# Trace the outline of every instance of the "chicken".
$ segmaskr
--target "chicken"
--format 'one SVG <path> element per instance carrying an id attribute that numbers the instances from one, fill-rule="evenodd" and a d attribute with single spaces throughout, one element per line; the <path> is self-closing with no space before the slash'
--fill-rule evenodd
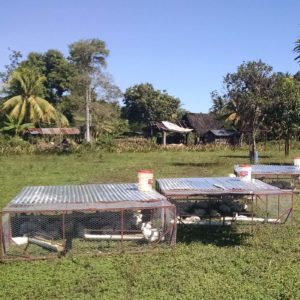
<path id="1" fill-rule="evenodd" d="M 142 223 L 142 225 L 141 229 L 144 236 L 146 240 L 151 241 L 149 242 L 154 242 L 158 240 L 159 238 L 159 232 L 157 228 L 153 228 L 151 222 L 146 222 L 148 223 Z"/>

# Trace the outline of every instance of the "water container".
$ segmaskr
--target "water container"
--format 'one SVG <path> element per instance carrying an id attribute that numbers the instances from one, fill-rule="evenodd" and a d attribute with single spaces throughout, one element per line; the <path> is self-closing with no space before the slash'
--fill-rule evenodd
<path id="1" fill-rule="evenodd" d="M 296 157 L 295 159 L 294 157 L 294 166 L 298 168 L 300 168 L 300 157 Z"/>
<path id="2" fill-rule="evenodd" d="M 141 191 L 150 191 L 152 190 L 153 178 L 153 171 L 151 170 L 139 170 L 138 173 L 138 189 Z"/>
<path id="3" fill-rule="evenodd" d="M 251 181 L 251 172 L 252 170 L 250 165 L 242 164 L 238 166 L 237 171 L 237 175 L 241 180 L 246 181 Z"/>

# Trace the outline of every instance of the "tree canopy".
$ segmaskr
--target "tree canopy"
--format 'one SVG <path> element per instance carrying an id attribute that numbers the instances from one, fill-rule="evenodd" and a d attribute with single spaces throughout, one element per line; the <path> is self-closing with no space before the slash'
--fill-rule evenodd
<path id="1" fill-rule="evenodd" d="M 153 86 L 149 82 L 148 83 L 136 85 L 127 89 L 124 95 L 123 102 L 126 105 L 123 109 L 123 113 L 124 117 L 128 119 L 130 124 L 139 123 L 145 125 L 150 121 L 164 121 L 162 120 L 174 121 L 176 120 L 179 112 L 180 105 L 180 101 L 179 99 L 169 95 L 166 91 L 155 90 Z"/>
<path id="2" fill-rule="evenodd" d="M 38 124 L 45 123 L 49 124 L 54 123 L 58 123 L 62 126 L 66 126 L 68 123 L 67 119 L 46 100 L 41 97 L 43 89 L 43 83 L 45 79 L 36 69 L 26 67 L 22 67 L 12 72 L 8 85 L 8 93 L 9 95 L 2 105 L 2 110 L 13 119 L 17 121 L 20 126 L 23 123 L 29 123 Z"/>
<path id="3" fill-rule="evenodd" d="M 75 74 L 75 70 L 73 65 L 68 61 L 60 51 L 51 49 L 44 53 L 37 53 L 33 52 L 29 53 L 27 59 L 21 62 L 20 66 L 35 69 L 39 74 L 45 78 L 43 85 L 43 96 L 51 103 L 55 105 L 61 102 L 63 98 L 64 93 L 70 91 L 71 81 Z"/>
<path id="4" fill-rule="evenodd" d="M 299 131 L 300 117 L 300 83 L 296 79 L 291 76 L 278 76 L 273 91 L 273 100 L 266 108 L 266 119 L 265 121 L 267 125 L 279 138 L 283 138 L 285 141 L 285 156 L 289 155 L 290 143 L 290 139 Z"/>
<path id="5" fill-rule="evenodd" d="M 275 77 L 272 71 L 272 67 L 260 61 L 253 61 L 245 62 L 238 67 L 236 73 L 228 73 L 225 77 L 223 82 L 225 89 L 225 93 L 218 98 L 218 97 L 213 98 L 215 108 L 219 107 L 224 111 L 218 112 L 224 115 L 227 120 L 239 121 L 240 123 L 241 130 L 251 133 L 251 152 L 254 159 L 254 153 L 256 150 L 256 141 L 255 137 L 266 116 L 265 112 L 265 108 L 270 102 L 272 98 L 272 93 L 275 82 Z M 222 103 L 217 105 L 217 100 Z"/>
<path id="6" fill-rule="evenodd" d="M 109 50 L 107 49 L 104 41 L 97 39 L 87 39 L 85 40 L 81 40 L 70 45 L 69 46 L 69 50 L 70 54 L 69 58 L 82 72 L 86 72 L 90 74 L 100 67 L 106 67 L 106 59 L 109 54 Z"/>

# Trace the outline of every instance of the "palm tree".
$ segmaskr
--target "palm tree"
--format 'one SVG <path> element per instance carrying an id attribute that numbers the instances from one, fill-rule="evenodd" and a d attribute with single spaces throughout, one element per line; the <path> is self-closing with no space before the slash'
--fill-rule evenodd
<path id="1" fill-rule="evenodd" d="M 232 99 L 226 103 L 225 110 L 226 111 L 223 116 L 226 122 L 233 126 L 234 128 L 239 130 L 240 129 L 242 128 L 242 124 L 240 106 L 239 108 L 238 102 L 233 99 Z"/>
<path id="2" fill-rule="evenodd" d="M 44 77 L 39 75 L 35 69 L 31 69 L 27 67 L 17 69 L 13 72 L 8 83 L 9 95 L 10 93 L 9 99 L 3 103 L 2 110 L 11 117 L 19 122 L 19 124 L 26 123 L 40 124 L 45 123 L 49 124 L 54 123 L 58 123 L 62 126 L 68 126 L 68 121 L 64 115 L 59 112 L 46 100 L 40 97 L 42 93 L 43 87 Z"/>
<path id="3" fill-rule="evenodd" d="M 296 61 L 300 62 L 300 42 L 300 38 L 298 39 L 297 40 L 295 44 L 296 44 L 296 45 L 294 49 L 292 50 L 296 53 L 299 54 L 295 59 Z"/>

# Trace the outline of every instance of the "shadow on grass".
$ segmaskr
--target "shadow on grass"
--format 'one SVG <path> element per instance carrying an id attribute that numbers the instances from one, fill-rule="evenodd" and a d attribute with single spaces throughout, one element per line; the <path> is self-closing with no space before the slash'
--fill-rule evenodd
<path id="1" fill-rule="evenodd" d="M 177 242 L 182 243 L 189 244 L 193 242 L 200 242 L 204 244 L 213 244 L 217 246 L 222 247 L 235 246 L 242 245 L 246 238 L 251 235 L 250 232 L 238 232 L 236 226 L 212 226 L 182 225 L 177 226 Z"/>
<path id="2" fill-rule="evenodd" d="M 240 158 L 249 159 L 249 155 L 224 155 L 219 157 L 228 158 Z M 266 155 L 259 155 L 259 158 L 270 158 L 270 156 Z"/>
<path id="3" fill-rule="evenodd" d="M 175 163 L 171 163 L 171 165 L 176 166 L 182 166 L 187 167 L 185 166 L 198 167 L 208 167 L 220 165 L 220 163 L 216 162 L 197 163 L 189 163 L 173 162 Z"/>
<path id="4" fill-rule="evenodd" d="M 270 165 L 286 166 L 292 166 L 295 164 L 291 163 L 286 163 L 272 162 L 267 163 Z"/>

